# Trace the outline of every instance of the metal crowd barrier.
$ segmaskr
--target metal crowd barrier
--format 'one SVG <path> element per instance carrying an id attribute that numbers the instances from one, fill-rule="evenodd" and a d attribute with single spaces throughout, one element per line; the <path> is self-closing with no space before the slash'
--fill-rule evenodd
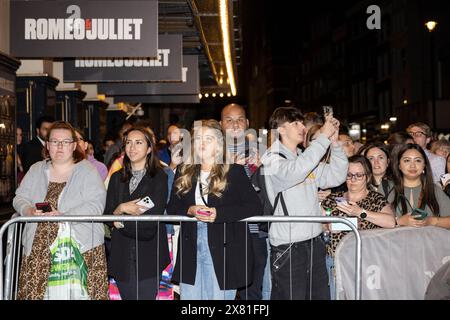
<path id="1" fill-rule="evenodd" d="M 22 231 L 22 226 L 18 223 L 58 222 L 70 222 L 99 223 L 120 221 L 133 222 L 165 222 L 169 223 L 184 222 L 197 222 L 197 219 L 184 216 L 154 215 L 150 216 L 119 216 L 111 215 L 91 216 L 87 215 L 83 216 L 54 216 L 22 217 L 14 217 L 18 214 L 16 214 L 0 228 L 0 260 L 5 262 L 5 273 L 0 266 L 0 300 L 11 299 L 11 295 L 13 291 L 13 262 L 17 256 L 20 257 L 21 248 L 16 246 L 16 241 L 18 237 L 21 241 Z M 291 223 L 342 223 L 349 227 L 355 234 L 356 239 L 355 256 L 355 300 L 361 300 L 361 294 L 362 256 L 361 238 L 357 229 L 350 220 L 339 217 L 296 216 L 255 216 L 240 221 L 250 223 L 255 223 L 259 222 L 264 223 L 280 222 Z M 6 258 L 4 261 L 3 245 L 4 234 L 8 229 L 6 252 L 7 250 Z M 17 280 L 19 271 L 17 267 L 16 276 Z M 17 282 L 14 289 L 17 290 Z"/>

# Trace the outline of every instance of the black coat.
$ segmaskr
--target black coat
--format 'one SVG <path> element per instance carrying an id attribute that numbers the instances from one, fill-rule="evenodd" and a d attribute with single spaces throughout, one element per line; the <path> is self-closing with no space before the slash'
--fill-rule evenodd
<path id="1" fill-rule="evenodd" d="M 262 209 L 261 203 L 246 174 L 243 167 L 239 165 L 231 165 L 227 178 L 227 187 L 220 198 L 213 195 L 208 195 L 208 206 L 216 208 L 217 216 L 214 223 L 208 223 L 208 243 L 220 289 L 235 289 L 247 286 L 253 278 L 252 274 L 253 264 L 253 249 L 249 231 L 246 223 L 235 222 L 252 216 L 261 215 Z M 197 224 L 193 222 L 183 222 L 181 226 L 178 247 L 177 261 L 175 267 L 173 279 L 180 282 L 180 269 L 183 269 L 181 282 L 193 285 L 195 281 L 197 252 Z M 197 178 L 192 181 L 193 187 L 189 192 L 179 197 L 176 193 L 176 187 L 172 189 L 171 199 L 166 212 L 173 215 L 187 215 L 187 211 L 190 206 L 195 205 L 195 190 Z M 226 258 L 225 271 L 224 268 L 224 248 Z M 226 227 L 226 237 L 224 237 L 224 222 Z M 182 254 L 182 265 L 180 261 L 180 254 Z M 226 277 L 224 285 L 224 273 Z"/>
<path id="2" fill-rule="evenodd" d="M 22 151 L 22 159 L 21 157 L 23 167 L 24 169 L 24 173 L 26 173 L 33 164 L 44 159 L 43 155 L 43 151 L 44 147 L 41 143 L 39 139 L 36 137 L 24 145 Z"/>
<path id="3" fill-rule="evenodd" d="M 159 238 L 158 235 L 158 222 L 140 222 L 138 225 L 138 251 L 136 252 L 136 222 L 124 222 L 124 228 L 119 229 L 113 228 L 111 235 L 111 249 L 108 266 L 109 275 L 113 276 L 116 280 L 123 281 L 129 280 L 130 272 L 135 272 L 136 264 L 136 255 L 138 252 L 139 275 L 139 279 L 146 279 L 156 277 L 160 275 L 170 262 L 166 227 L 164 223 L 159 223 Z M 119 204 L 147 196 L 149 196 L 155 205 L 155 206 L 142 214 L 147 215 L 163 215 L 167 199 L 167 175 L 159 168 L 156 174 L 153 178 L 147 173 L 142 179 L 135 191 L 130 196 L 129 189 L 129 182 L 122 182 L 121 177 L 123 172 L 119 171 L 112 175 L 108 187 L 106 204 L 104 213 L 110 216 Z M 159 259 L 155 259 L 159 255 Z"/>

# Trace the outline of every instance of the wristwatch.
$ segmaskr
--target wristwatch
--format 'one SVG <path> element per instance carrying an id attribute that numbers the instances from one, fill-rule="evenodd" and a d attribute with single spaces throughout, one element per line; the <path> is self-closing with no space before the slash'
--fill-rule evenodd
<path id="1" fill-rule="evenodd" d="M 367 217 L 367 213 L 365 209 L 363 209 L 360 215 L 361 220 L 362 219 L 365 219 Z"/>

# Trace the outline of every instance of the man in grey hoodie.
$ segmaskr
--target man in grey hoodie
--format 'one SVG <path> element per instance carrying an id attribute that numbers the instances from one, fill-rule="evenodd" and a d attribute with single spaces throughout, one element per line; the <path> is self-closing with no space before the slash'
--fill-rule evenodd
<path id="1" fill-rule="evenodd" d="M 348 160 L 342 148 L 337 141 L 340 122 L 331 115 L 327 116 L 326 120 L 320 131 L 320 135 L 302 152 L 297 146 L 303 143 L 305 132 L 305 128 L 303 124 L 303 117 L 299 110 L 293 107 L 282 107 L 275 110 L 270 118 L 269 125 L 279 137 L 265 153 L 261 159 L 264 169 L 266 187 L 269 198 L 273 206 L 277 195 L 281 192 L 286 205 L 288 216 L 321 216 L 322 212 L 319 204 L 318 189 L 326 189 L 340 185 L 345 181 L 348 168 Z M 329 299 L 328 278 L 325 262 L 326 251 L 325 245 L 320 238 L 322 230 L 321 224 L 315 223 L 273 223 L 270 228 L 269 235 L 271 246 L 272 292 L 271 300 L 288 299 Z M 331 144 L 331 153 L 328 163 L 319 162 L 327 151 Z M 285 215 L 281 205 L 277 205 L 274 215 Z"/>

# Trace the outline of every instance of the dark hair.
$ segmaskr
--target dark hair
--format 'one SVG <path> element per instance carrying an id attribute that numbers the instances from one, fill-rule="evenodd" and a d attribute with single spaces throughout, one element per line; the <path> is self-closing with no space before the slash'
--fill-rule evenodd
<path id="1" fill-rule="evenodd" d="M 123 151 L 126 147 L 126 141 L 128 136 L 131 132 L 136 131 L 141 132 L 144 136 L 145 140 L 151 151 L 147 156 L 145 168 L 146 168 L 146 174 L 148 174 L 152 177 L 154 177 L 160 167 L 159 161 L 153 140 L 153 134 L 147 127 L 134 126 L 129 129 L 123 134 Z M 124 154 L 122 173 L 122 182 L 129 182 L 132 176 L 131 162 L 125 151 Z"/>
<path id="2" fill-rule="evenodd" d="M 276 129 L 282 125 L 287 122 L 290 123 L 297 121 L 303 121 L 304 119 L 303 115 L 301 114 L 300 110 L 294 107 L 278 107 L 272 114 L 269 120 L 269 125 L 270 129 Z"/>
<path id="3" fill-rule="evenodd" d="M 321 126 L 324 124 L 324 120 L 322 115 L 321 115 L 316 112 L 309 112 L 304 115 L 304 119 L 305 125 L 308 124 L 317 125 Z"/>
<path id="4" fill-rule="evenodd" d="M 348 158 L 349 165 L 351 163 L 357 163 L 361 164 L 363 168 L 366 175 L 366 186 L 370 191 L 370 187 L 375 184 L 374 183 L 372 169 L 370 161 L 364 156 L 360 155 L 355 155 Z"/>
<path id="5" fill-rule="evenodd" d="M 86 141 L 85 136 L 84 130 L 83 130 L 79 128 L 74 128 L 74 129 L 81 137 L 83 141 Z"/>
<path id="6" fill-rule="evenodd" d="M 393 204 L 393 208 L 397 208 L 398 204 L 401 204 L 402 213 L 403 215 L 407 213 L 407 207 L 405 199 L 404 189 L 403 174 L 400 170 L 400 161 L 404 153 L 409 150 L 416 150 L 421 154 L 425 162 L 424 174 L 420 176 L 422 188 L 419 198 L 419 207 L 423 208 L 427 205 L 430 207 L 434 215 L 439 216 L 439 205 L 435 196 L 434 183 L 430 163 L 423 149 L 418 144 L 408 144 L 399 146 L 395 158 L 392 164 L 394 183 L 395 196 Z"/>
<path id="7" fill-rule="evenodd" d="M 116 141 L 116 137 L 115 139 L 114 135 L 110 134 L 107 134 L 103 140 L 103 145 L 105 145 L 108 140 L 115 142 Z"/>
<path id="8" fill-rule="evenodd" d="M 47 137 L 47 141 L 49 141 L 51 134 L 52 130 L 60 129 L 67 130 L 71 132 L 72 139 L 75 144 L 76 142 L 76 148 L 73 152 L 73 157 L 74 163 L 77 163 L 84 159 L 84 153 L 80 148 L 77 142 L 77 137 L 75 131 L 75 130 L 69 122 L 63 121 L 55 121 L 57 122 L 53 122 L 53 123 L 49 129 Z M 49 158 L 49 152 L 47 148 L 44 148 L 44 156 L 45 158 Z"/>
<path id="9" fill-rule="evenodd" d="M 364 155 L 367 159 L 367 153 L 372 149 L 377 148 L 381 150 L 385 155 L 387 159 L 388 163 L 388 165 L 385 174 L 383 178 L 391 179 L 392 175 L 391 164 L 391 160 L 390 153 L 386 145 L 380 142 L 376 142 L 378 143 L 373 143 L 365 145 L 359 150 L 357 154 Z M 372 167 L 372 171 L 373 173 L 373 169 Z"/>
<path id="10" fill-rule="evenodd" d="M 307 131 L 305 141 L 306 142 L 305 145 L 307 148 L 311 144 L 313 136 L 321 129 L 321 125 L 317 124 L 313 124 L 315 125 L 311 126 L 309 130 Z"/>
<path id="11" fill-rule="evenodd" d="M 36 122 L 36 128 L 39 129 L 40 129 L 43 122 L 51 123 L 55 122 L 55 120 L 52 116 L 46 115 L 39 117 Z"/>
<path id="12" fill-rule="evenodd" d="M 405 132 L 397 132 L 393 133 L 388 137 L 387 142 L 389 145 L 404 144 L 405 144 L 408 139 L 412 140 L 413 141 L 414 140 L 412 136 L 409 133 Z"/>

